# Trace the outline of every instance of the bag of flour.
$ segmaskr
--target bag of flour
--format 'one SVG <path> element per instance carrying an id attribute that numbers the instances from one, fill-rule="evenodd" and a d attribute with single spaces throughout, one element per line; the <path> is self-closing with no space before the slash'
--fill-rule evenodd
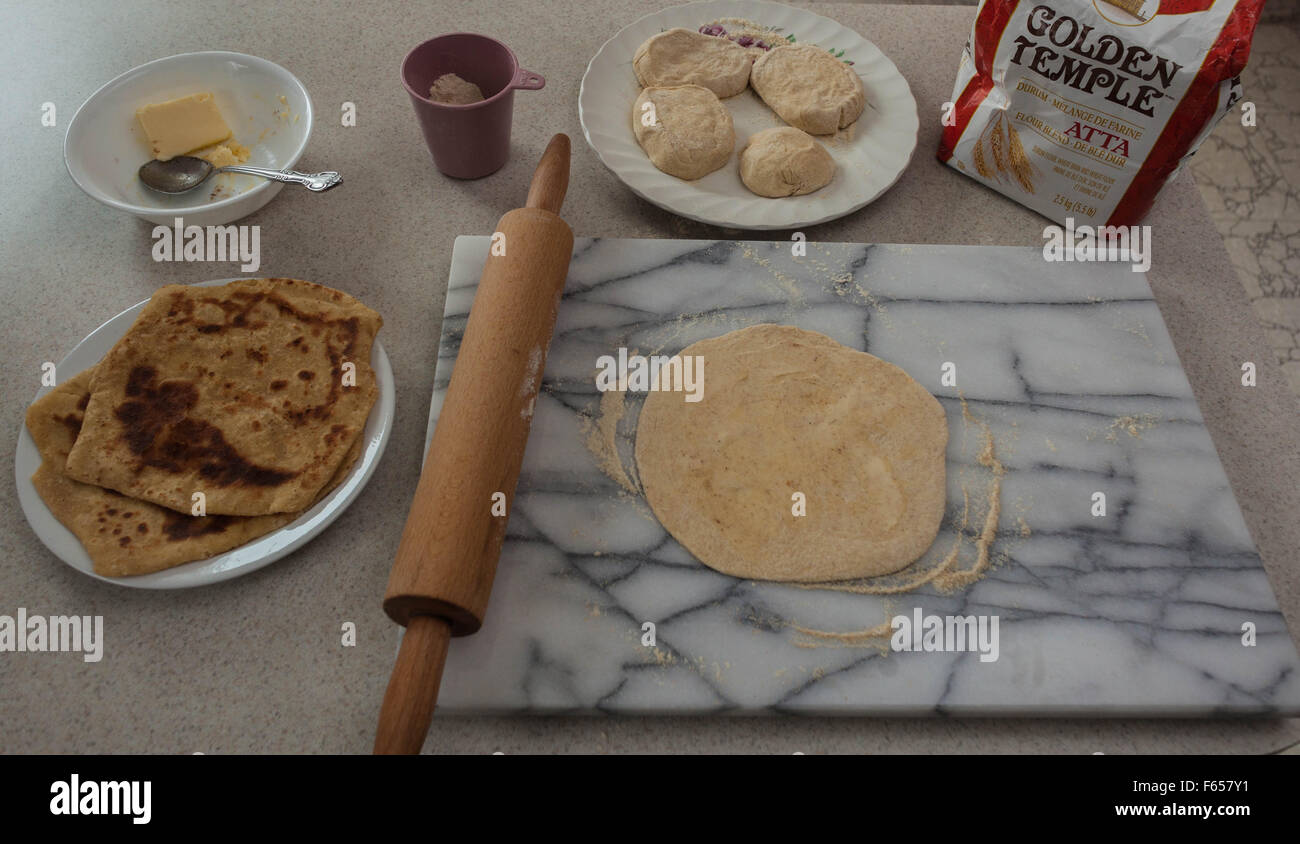
<path id="1" fill-rule="evenodd" d="M 938 159 L 1052 219 L 1111 226 L 1136 224 L 1150 209 L 1156 196 L 1241 96 L 1239 76 L 1245 66 L 1263 0 L 982 0 L 959 69 L 938 152 Z"/>

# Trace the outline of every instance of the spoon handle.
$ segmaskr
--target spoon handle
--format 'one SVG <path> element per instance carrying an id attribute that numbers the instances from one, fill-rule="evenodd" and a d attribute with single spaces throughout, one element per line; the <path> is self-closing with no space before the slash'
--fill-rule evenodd
<path id="1" fill-rule="evenodd" d="M 290 170 L 278 170 L 247 165 L 230 165 L 216 169 L 213 173 L 240 173 L 258 176 L 277 181 L 305 185 L 310 191 L 321 192 L 334 187 L 342 182 L 342 176 L 337 171 L 327 171 L 316 173 L 306 173 Z"/>

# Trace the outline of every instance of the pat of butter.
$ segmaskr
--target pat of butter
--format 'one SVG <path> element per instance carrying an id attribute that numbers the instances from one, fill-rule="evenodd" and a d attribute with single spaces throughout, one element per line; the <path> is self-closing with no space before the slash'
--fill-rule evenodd
<path id="1" fill-rule="evenodd" d="M 150 104 L 137 109 L 136 114 L 148 140 L 154 158 L 165 161 L 201 148 L 208 147 L 230 138 L 232 132 L 218 111 L 212 93 L 199 93 L 156 104 Z"/>
<path id="2" fill-rule="evenodd" d="M 193 154 L 210 162 L 216 168 L 247 162 L 250 155 L 250 150 L 232 139 L 223 142 L 208 148 L 196 151 Z"/>

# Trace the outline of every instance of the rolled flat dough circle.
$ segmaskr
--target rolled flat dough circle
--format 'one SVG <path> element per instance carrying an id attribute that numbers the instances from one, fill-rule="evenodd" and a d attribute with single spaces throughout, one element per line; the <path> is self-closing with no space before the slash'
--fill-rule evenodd
<path id="1" fill-rule="evenodd" d="M 766 580 L 814 582 L 883 575 L 903 569 L 923 555 L 935 540 L 945 508 L 947 423 L 941 403 L 899 367 L 843 345 L 822 334 L 788 326 L 756 325 L 690 345 L 679 354 L 700 356 L 704 362 L 703 399 L 685 402 L 686 393 L 663 390 L 649 392 L 639 417 L 635 450 L 638 473 L 648 502 L 663 526 L 705 565 L 733 576 Z M 793 515 L 795 492 L 804 493 L 807 515 Z"/>

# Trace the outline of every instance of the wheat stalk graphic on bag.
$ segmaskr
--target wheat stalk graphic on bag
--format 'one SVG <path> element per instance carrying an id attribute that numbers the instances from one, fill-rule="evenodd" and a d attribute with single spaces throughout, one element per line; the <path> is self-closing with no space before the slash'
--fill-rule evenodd
<path id="1" fill-rule="evenodd" d="M 1033 194 L 1035 190 L 1033 182 L 1037 175 L 1036 169 L 1028 157 L 1017 131 L 1004 114 L 998 114 L 975 140 L 972 150 L 972 162 L 977 173 L 983 178 L 1001 183 L 1005 177 L 1015 181 L 1026 193 Z"/>

